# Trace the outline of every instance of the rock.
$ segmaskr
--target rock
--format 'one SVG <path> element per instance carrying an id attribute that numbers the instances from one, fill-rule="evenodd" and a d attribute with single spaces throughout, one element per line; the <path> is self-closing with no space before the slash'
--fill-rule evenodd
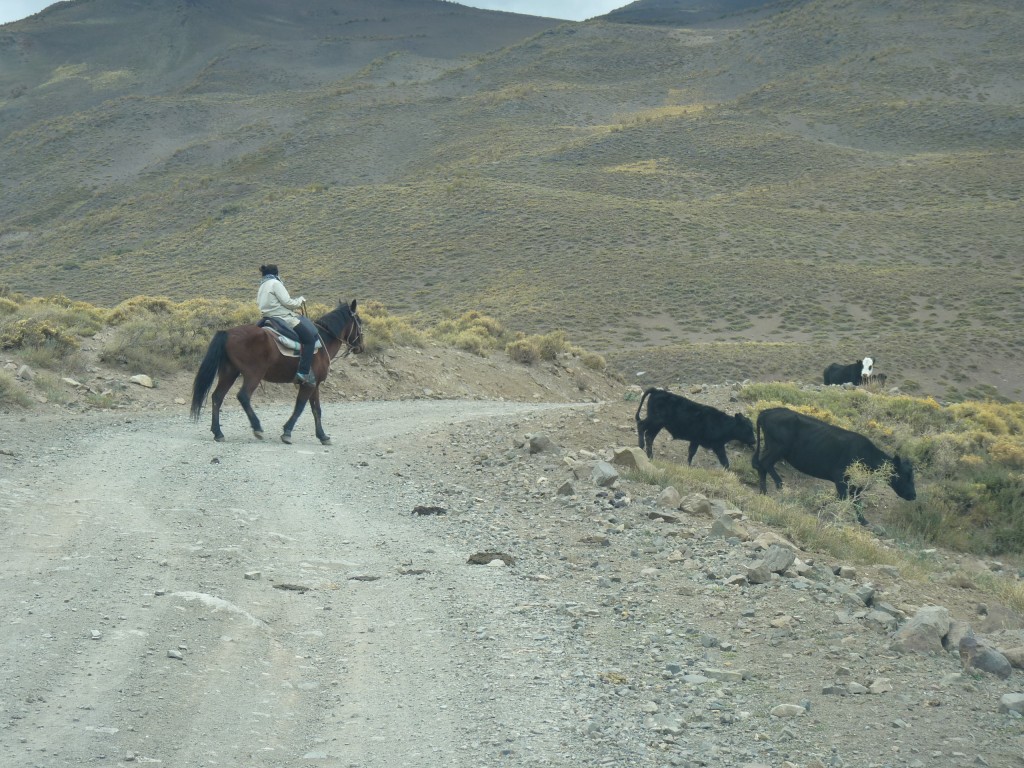
<path id="1" fill-rule="evenodd" d="M 1024 715 L 1024 693 L 1010 693 L 1002 696 L 1000 700 L 1000 705 L 999 709 L 1000 713 L 1004 713 L 1015 712 Z"/>
<path id="2" fill-rule="evenodd" d="M 1003 649 L 1001 651 L 1013 667 L 1019 669 L 1024 669 L 1024 647 L 1014 647 L 1016 648 Z"/>
<path id="3" fill-rule="evenodd" d="M 678 509 L 681 501 L 681 497 L 678 491 L 672 486 L 667 486 L 661 491 L 656 500 L 657 506 L 673 509 Z"/>
<path id="4" fill-rule="evenodd" d="M 23 364 L 18 370 L 16 375 L 19 380 L 30 381 L 34 380 L 35 374 L 32 368 L 26 364 Z"/>
<path id="5" fill-rule="evenodd" d="M 680 510 L 692 515 L 710 517 L 712 513 L 712 507 L 710 502 L 703 494 L 695 493 L 687 496 L 682 499 L 679 505 Z"/>
<path id="6" fill-rule="evenodd" d="M 773 546 L 783 547 L 792 550 L 795 558 L 795 553 L 799 550 L 794 544 L 780 535 L 770 531 L 759 534 L 754 540 L 753 543 L 755 547 L 762 550 L 766 550 Z"/>
<path id="7" fill-rule="evenodd" d="M 562 496 L 571 496 L 576 495 L 576 490 L 571 481 L 567 480 L 560 485 L 556 491 L 556 494 Z"/>
<path id="8" fill-rule="evenodd" d="M 545 453 L 557 453 L 561 450 L 552 440 L 545 435 L 538 434 L 528 436 L 529 454 Z"/>
<path id="9" fill-rule="evenodd" d="M 781 574 L 793 564 L 796 558 L 795 553 L 792 549 L 774 543 L 769 546 L 763 558 L 763 562 L 770 572 Z"/>
<path id="10" fill-rule="evenodd" d="M 129 382 L 139 385 L 145 388 L 154 388 L 154 382 L 147 374 L 137 374 L 130 377 Z"/>
<path id="11" fill-rule="evenodd" d="M 949 631 L 951 622 L 948 610 L 937 606 L 926 606 L 919 609 L 916 614 L 895 633 L 890 649 L 899 652 L 939 653 L 943 651 L 942 641 Z"/>
<path id="12" fill-rule="evenodd" d="M 593 464 L 590 474 L 590 478 L 593 483 L 601 487 L 611 487 L 619 480 L 619 474 L 612 465 L 604 461 L 598 461 Z"/>
<path id="13" fill-rule="evenodd" d="M 772 716 L 780 718 L 789 718 L 801 716 L 807 713 L 805 708 L 796 704 L 780 704 L 773 708 L 770 712 Z"/>
<path id="14" fill-rule="evenodd" d="M 746 576 L 747 581 L 752 584 L 763 584 L 771 581 L 772 575 L 772 571 L 763 560 L 760 560 L 749 566 L 748 565 Z"/>
<path id="15" fill-rule="evenodd" d="M 980 646 L 976 651 L 971 662 L 971 667 L 992 674 L 1001 679 L 1008 679 L 1012 673 L 1012 666 L 1005 656 L 994 648 L 987 646 Z"/>
<path id="16" fill-rule="evenodd" d="M 510 555 L 504 553 L 494 552 L 479 552 L 470 556 L 467 561 L 468 564 L 489 565 L 495 560 L 499 560 L 504 565 L 511 566 L 515 564 L 515 559 Z"/>
<path id="17" fill-rule="evenodd" d="M 746 541 L 751 538 L 749 532 L 738 522 L 724 515 L 715 518 L 708 536 L 713 537 L 731 538 L 734 537 L 738 538 L 742 541 Z"/>
<path id="18" fill-rule="evenodd" d="M 871 694 L 880 694 L 890 692 L 894 690 L 891 680 L 887 678 L 876 678 L 869 686 L 869 690 Z"/>
<path id="19" fill-rule="evenodd" d="M 616 465 L 621 466 L 640 471 L 654 471 L 654 466 L 643 450 L 637 447 L 614 447 L 613 452 L 612 463 Z"/>

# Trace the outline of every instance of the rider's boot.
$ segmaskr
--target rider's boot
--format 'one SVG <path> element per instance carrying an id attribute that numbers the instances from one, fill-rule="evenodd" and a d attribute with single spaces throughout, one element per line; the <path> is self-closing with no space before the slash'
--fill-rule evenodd
<path id="1" fill-rule="evenodd" d="M 310 371 L 314 349 L 314 345 L 310 344 L 302 344 L 301 347 L 298 369 L 296 376 L 296 381 L 301 385 L 315 387 L 317 382 L 314 374 Z"/>

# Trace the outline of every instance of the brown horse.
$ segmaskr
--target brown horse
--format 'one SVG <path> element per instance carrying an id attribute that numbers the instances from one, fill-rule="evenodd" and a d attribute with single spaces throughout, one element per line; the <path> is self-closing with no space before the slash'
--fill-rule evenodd
<path id="1" fill-rule="evenodd" d="M 250 324 L 216 332 L 194 379 L 191 413 L 192 419 L 198 421 L 203 403 L 216 375 L 218 382 L 212 396 L 212 431 L 217 442 L 225 440 L 219 424 L 220 409 L 226 395 L 240 374 L 244 381 L 237 397 L 248 417 L 255 437 L 263 439 L 261 423 L 251 405 L 251 395 L 262 380 L 278 383 L 292 382 L 297 372 L 298 358 L 282 354 L 273 336 L 257 325 Z M 300 385 L 293 413 L 283 427 L 282 441 L 290 444 L 292 431 L 308 400 L 314 417 L 316 435 L 322 444 L 330 445 L 330 438 L 322 428 L 319 386 L 328 376 L 330 364 L 344 344 L 347 352 L 361 353 L 364 347 L 360 317 L 356 314 L 357 303 L 354 299 L 350 305 L 342 304 L 315 322 L 322 345 L 314 355 L 311 369 L 317 380 L 315 387 Z"/>

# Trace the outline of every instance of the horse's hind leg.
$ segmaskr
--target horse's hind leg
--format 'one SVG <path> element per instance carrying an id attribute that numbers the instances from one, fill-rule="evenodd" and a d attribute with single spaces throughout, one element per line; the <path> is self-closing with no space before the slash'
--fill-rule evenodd
<path id="1" fill-rule="evenodd" d="M 304 409 L 307 401 L 310 399 L 310 391 L 308 387 L 300 387 L 296 401 L 295 407 L 291 416 L 285 424 L 281 438 L 282 442 L 287 444 L 291 444 L 291 437 L 292 431 L 297 421 Z"/>
<path id="2" fill-rule="evenodd" d="M 331 445 L 331 437 L 323 430 L 321 418 L 322 415 L 319 394 L 319 386 L 317 386 L 310 397 L 309 402 L 314 419 L 316 436 L 323 445 Z"/>
<path id="3" fill-rule="evenodd" d="M 257 386 L 258 386 L 260 379 L 256 377 L 243 376 L 243 385 L 236 396 L 249 419 L 254 435 L 257 439 L 263 439 L 263 431 L 260 421 L 251 404 L 251 396 Z"/>
<path id="4" fill-rule="evenodd" d="M 211 429 L 216 442 L 223 442 L 225 438 L 220 427 L 220 412 L 225 396 L 239 375 L 239 371 L 232 367 L 222 367 L 219 373 L 217 385 L 211 397 L 212 413 Z"/>

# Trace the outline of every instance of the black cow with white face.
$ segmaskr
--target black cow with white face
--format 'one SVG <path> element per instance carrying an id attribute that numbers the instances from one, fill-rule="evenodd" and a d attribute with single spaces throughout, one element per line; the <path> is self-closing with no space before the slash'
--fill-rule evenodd
<path id="1" fill-rule="evenodd" d="M 729 415 L 713 407 L 698 403 L 662 389 L 649 388 L 641 398 L 635 417 L 640 448 L 645 449 L 648 456 L 653 458 L 653 441 L 663 428 L 675 439 L 689 441 L 688 464 L 691 462 L 699 446 L 713 451 L 723 467 L 728 468 L 729 463 L 725 450 L 726 442 L 735 441 L 753 447 L 755 442 L 753 423 L 743 414 Z M 647 417 L 641 420 L 640 413 L 647 400 Z"/>
<path id="2" fill-rule="evenodd" d="M 849 468 L 858 461 L 874 472 L 888 462 L 894 470 L 889 484 L 899 497 L 913 501 L 916 497 L 913 468 L 911 462 L 896 455 L 890 456 L 876 446 L 866 437 L 858 433 L 843 429 L 786 408 L 773 408 L 760 412 L 757 421 L 757 443 L 751 464 L 759 475 L 760 493 L 766 493 L 766 475 L 770 474 L 777 488 L 781 488 L 782 480 L 773 466 L 779 461 L 786 461 L 795 469 L 810 476 L 834 482 L 839 499 L 847 498 L 851 488 L 846 477 Z"/>
<path id="3" fill-rule="evenodd" d="M 856 363 L 845 365 L 833 363 L 826 368 L 823 375 L 824 385 L 838 385 L 847 384 L 860 385 L 873 375 L 874 360 L 870 357 L 866 357 Z"/>

